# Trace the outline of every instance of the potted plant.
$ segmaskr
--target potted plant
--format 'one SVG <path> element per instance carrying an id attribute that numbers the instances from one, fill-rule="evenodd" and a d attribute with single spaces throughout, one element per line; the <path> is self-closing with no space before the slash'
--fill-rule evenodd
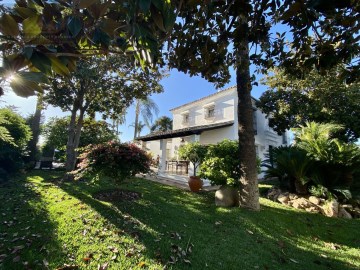
<path id="1" fill-rule="evenodd" d="M 212 186 L 213 184 L 221 187 L 215 194 L 215 203 L 217 206 L 230 207 L 239 205 L 239 196 L 238 191 L 240 184 L 241 171 L 237 157 L 239 152 L 238 142 L 226 139 L 217 144 L 208 146 L 207 154 L 200 167 L 199 175 L 203 178 L 209 180 Z"/>
<path id="2" fill-rule="evenodd" d="M 178 153 L 180 158 L 188 161 L 192 164 L 194 169 L 193 171 L 193 175 L 189 177 L 189 184 L 190 190 L 194 192 L 198 192 L 202 187 L 203 183 L 200 177 L 197 176 L 196 173 L 198 167 L 201 163 L 203 159 L 204 159 L 207 152 L 207 147 L 204 145 L 202 145 L 198 142 L 192 142 L 181 146 Z"/>

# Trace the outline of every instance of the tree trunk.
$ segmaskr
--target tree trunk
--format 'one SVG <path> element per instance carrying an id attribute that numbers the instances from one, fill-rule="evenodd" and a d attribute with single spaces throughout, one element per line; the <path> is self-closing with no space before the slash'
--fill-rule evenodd
<path id="1" fill-rule="evenodd" d="M 29 142 L 28 145 L 30 152 L 30 162 L 32 162 L 35 167 L 36 163 L 36 159 L 38 151 L 37 147 L 38 139 L 39 141 L 40 129 L 41 117 L 43 106 L 43 95 L 42 93 L 38 93 L 37 97 L 36 112 L 35 110 L 34 116 L 31 122 L 31 126 L 30 126 L 32 133 L 32 138 Z"/>
<path id="2" fill-rule="evenodd" d="M 240 195 L 240 206 L 246 208 L 254 210 L 260 210 L 258 182 L 257 178 L 256 157 L 254 132 L 253 127 L 253 113 L 251 93 L 250 64 L 248 42 L 249 38 L 248 19 L 247 14 L 244 14 L 238 18 L 240 22 L 239 30 L 241 34 L 241 40 L 235 45 L 237 49 L 236 79 L 237 83 L 238 104 L 237 108 L 238 122 L 239 147 L 240 151 L 239 156 L 239 160 L 242 170 L 242 175 L 240 179 L 241 184 Z"/>
<path id="3" fill-rule="evenodd" d="M 76 158 L 75 147 L 76 127 L 76 115 L 77 109 L 73 109 L 71 113 L 70 123 L 68 129 L 68 138 L 66 148 L 66 161 L 65 166 L 67 174 L 68 173 L 74 170 Z"/>
<path id="4" fill-rule="evenodd" d="M 140 102 L 137 98 L 135 108 L 135 115 L 134 132 L 134 141 L 137 136 L 138 134 L 138 125 L 139 121 L 140 107 Z"/>

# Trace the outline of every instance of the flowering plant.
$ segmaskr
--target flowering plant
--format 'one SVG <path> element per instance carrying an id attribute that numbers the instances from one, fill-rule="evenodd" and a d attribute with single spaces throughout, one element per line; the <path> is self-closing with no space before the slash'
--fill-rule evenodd
<path id="1" fill-rule="evenodd" d="M 134 144 L 122 143 L 111 141 L 106 143 L 94 145 L 90 145 L 86 147 L 84 152 L 79 156 L 80 162 L 77 170 L 73 172 L 76 174 L 77 178 L 89 175 L 93 175 L 96 174 L 111 177 L 117 181 L 121 181 L 138 173 L 147 173 L 150 169 L 151 160 L 145 152 Z"/>

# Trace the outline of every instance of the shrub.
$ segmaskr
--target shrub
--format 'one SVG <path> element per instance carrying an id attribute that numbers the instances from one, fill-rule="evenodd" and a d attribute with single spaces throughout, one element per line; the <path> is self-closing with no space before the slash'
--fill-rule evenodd
<path id="1" fill-rule="evenodd" d="M 307 155 L 306 151 L 293 146 L 281 146 L 273 149 L 266 156 L 266 158 L 263 163 L 263 166 L 267 168 L 265 172 L 265 178 L 277 177 L 282 185 L 290 189 L 291 192 L 303 193 L 307 193 L 307 190 L 305 184 L 309 182 L 310 180 L 309 176 L 312 174 L 313 164 L 314 163 Z"/>
<path id="2" fill-rule="evenodd" d="M 334 134 L 342 127 L 334 124 L 322 124 L 311 122 L 308 123 L 299 130 L 296 135 L 297 146 L 306 151 L 308 156 L 315 162 L 314 166 L 317 171 L 317 175 L 312 179 L 316 184 L 320 184 L 329 189 L 347 189 L 351 186 L 353 179 L 353 175 L 360 169 L 360 147 L 352 143 L 346 143 L 336 138 L 332 138 L 332 134 Z"/>
<path id="3" fill-rule="evenodd" d="M 204 159 L 207 152 L 207 146 L 203 145 L 202 145 L 198 142 L 192 142 L 181 146 L 178 151 L 179 157 L 186 160 L 190 161 L 193 164 L 194 168 L 194 177 L 196 174 L 196 170 L 203 160 Z"/>
<path id="4" fill-rule="evenodd" d="M 26 147 L 27 143 L 31 138 L 31 132 L 30 128 L 26 123 L 23 117 L 22 118 L 19 114 L 8 108 L 0 109 L 0 132 L 2 133 L 0 136 L 0 181 L 4 181 L 8 179 L 8 176 L 19 171 L 23 168 L 24 163 L 23 158 L 26 153 Z"/>
<path id="5" fill-rule="evenodd" d="M 233 141 L 227 139 L 215 145 L 208 146 L 208 150 L 206 155 L 200 167 L 199 177 L 206 178 L 211 182 L 212 185 L 225 185 L 238 186 L 241 174 L 240 165 L 238 159 L 239 154 L 239 150 L 237 141 Z"/>
<path id="6" fill-rule="evenodd" d="M 84 152 L 79 156 L 80 162 L 77 169 L 74 173 L 78 179 L 79 178 L 84 176 L 99 175 L 110 177 L 117 181 L 121 181 L 138 173 L 145 173 L 149 171 L 151 160 L 146 152 L 137 147 L 136 145 L 116 142 L 109 142 L 96 145 L 90 145 L 86 147 Z"/>

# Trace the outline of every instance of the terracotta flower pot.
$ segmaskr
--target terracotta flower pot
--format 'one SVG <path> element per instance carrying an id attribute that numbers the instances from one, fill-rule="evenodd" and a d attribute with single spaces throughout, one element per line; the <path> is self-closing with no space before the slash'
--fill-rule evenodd
<path id="1" fill-rule="evenodd" d="M 199 178 L 201 177 L 195 176 L 190 176 L 189 179 L 188 183 L 191 191 L 193 192 L 197 192 L 201 189 L 203 185 L 203 181 Z"/>

